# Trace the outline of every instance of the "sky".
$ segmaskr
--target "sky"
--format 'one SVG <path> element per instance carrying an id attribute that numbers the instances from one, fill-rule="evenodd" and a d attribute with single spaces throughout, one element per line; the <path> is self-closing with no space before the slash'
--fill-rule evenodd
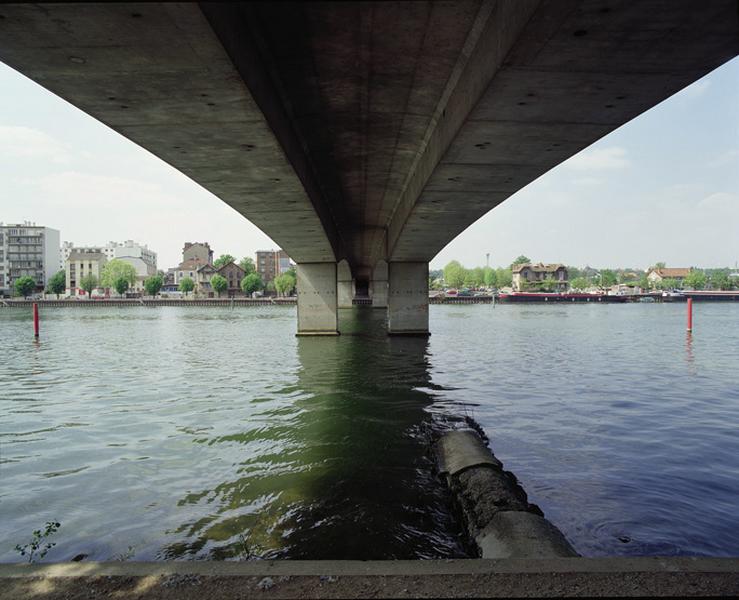
<path id="1" fill-rule="evenodd" d="M 669 266 L 732 267 L 739 261 L 739 61 L 738 57 L 618 129 L 517 192 L 450 242 L 431 262 L 431 268 L 440 268 L 454 258 L 469 267 L 485 265 L 487 252 L 492 266 L 507 265 L 521 253 L 534 260 L 580 266 L 645 268 L 661 260 Z M 248 220 L 174 168 L 0 62 L 0 222 L 9 223 L 31 221 L 60 230 L 62 240 L 89 246 L 130 239 L 144 243 L 158 253 L 158 268 L 165 269 L 179 264 L 184 241 L 209 241 L 216 255 L 253 256 L 256 250 L 276 248 L 276 244 Z"/>

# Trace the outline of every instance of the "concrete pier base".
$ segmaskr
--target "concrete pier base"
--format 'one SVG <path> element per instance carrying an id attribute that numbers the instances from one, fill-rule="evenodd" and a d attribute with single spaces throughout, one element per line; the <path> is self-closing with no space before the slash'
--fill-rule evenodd
<path id="1" fill-rule="evenodd" d="M 377 264 L 373 270 L 370 285 L 370 295 L 372 299 L 372 306 L 375 308 L 387 308 L 388 304 L 388 263 L 381 259 Z"/>
<path id="2" fill-rule="evenodd" d="M 388 320 L 388 334 L 393 335 L 429 335 L 428 262 L 390 262 L 389 267 L 389 283 L 387 316 Z"/>
<path id="3" fill-rule="evenodd" d="M 338 335 L 337 296 L 337 265 L 333 263 L 300 263 L 297 267 L 297 298 L 298 328 L 297 335 Z"/>

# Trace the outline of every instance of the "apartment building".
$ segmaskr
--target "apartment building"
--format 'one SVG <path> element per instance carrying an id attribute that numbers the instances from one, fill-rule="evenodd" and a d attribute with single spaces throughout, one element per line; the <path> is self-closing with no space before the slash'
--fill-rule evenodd
<path id="1" fill-rule="evenodd" d="M 19 277 L 30 276 L 35 279 L 37 286 L 37 291 L 43 291 L 48 281 L 60 268 L 60 234 L 58 230 L 28 222 L 20 224 L 4 224 L 0 221 L 0 296 L 11 296 L 14 292 L 14 283 Z"/>
<path id="2" fill-rule="evenodd" d="M 266 251 L 257 251 L 256 256 L 256 269 L 265 285 L 279 275 L 285 272 L 291 268 L 292 264 L 289 257 L 285 251 L 281 250 L 270 250 Z"/>

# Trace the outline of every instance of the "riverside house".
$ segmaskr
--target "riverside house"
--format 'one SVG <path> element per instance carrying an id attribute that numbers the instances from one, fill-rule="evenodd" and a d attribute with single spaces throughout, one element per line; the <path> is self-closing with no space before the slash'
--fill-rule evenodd
<path id="1" fill-rule="evenodd" d="M 567 269 L 564 265 L 559 263 L 551 264 L 538 263 L 534 264 L 525 263 L 512 266 L 512 286 L 514 291 L 539 291 L 536 284 L 552 278 L 555 282 L 555 289 L 559 292 L 566 292 L 569 286 Z"/>
<path id="2" fill-rule="evenodd" d="M 648 271 L 647 278 L 650 283 L 654 286 L 657 285 L 666 279 L 674 279 L 677 283 L 679 287 L 682 287 L 685 279 L 691 272 L 691 268 L 653 268 Z"/>

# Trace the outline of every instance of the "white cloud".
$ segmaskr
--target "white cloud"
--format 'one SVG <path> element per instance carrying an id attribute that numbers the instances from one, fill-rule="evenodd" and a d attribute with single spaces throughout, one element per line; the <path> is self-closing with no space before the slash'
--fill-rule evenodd
<path id="1" fill-rule="evenodd" d="M 739 195 L 733 193 L 723 192 L 717 192 L 707 196 L 698 202 L 697 207 L 698 209 L 712 212 L 729 211 L 736 212 L 739 218 Z"/>
<path id="2" fill-rule="evenodd" d="M 0 126 L 0 156 L 9 159 L 18 158 L 41 159 L 49 159 L 57 163 L 64 163 L 68 162 L 72 154 L 69 148 L 48 134 L 40 130 L 23 126 Z"/>
<path id="3" fill-rule="evenodd" d="M 718 155 L 708 162 L 706 166 L 713 168 L 717 168 L 725 166 L 739 166 L 739 149 L 732 149 Z"/>
<path id="4" fill-rule="evenodd" d="M 586 149 L 568 160 L 564 163 L 568 168 L 581 171 L 598 170 L 614 170 L 627 168 L 631 164 L 628 158 L 626 149 L 616 146 L 612 146 L 614 147 Z"/>

